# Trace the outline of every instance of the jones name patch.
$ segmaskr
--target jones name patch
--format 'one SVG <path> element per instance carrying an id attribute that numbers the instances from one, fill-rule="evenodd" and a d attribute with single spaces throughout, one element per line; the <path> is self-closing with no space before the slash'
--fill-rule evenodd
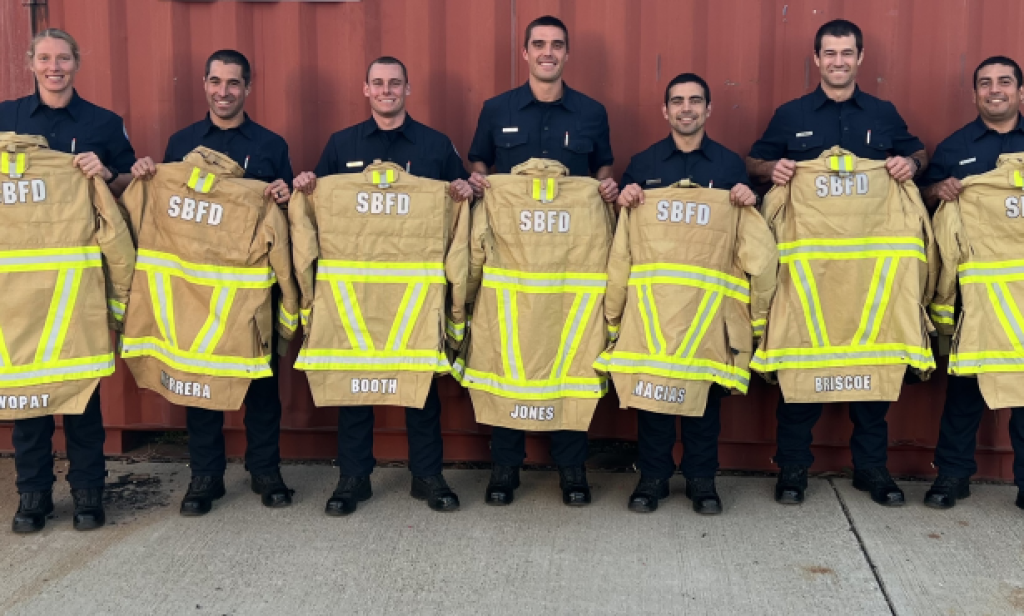
<path id="1" fill-rule="evenodd" d="M 0 410 L 19 410 L 28 409 L 47 408 L 49 400 L 50 394 L 41 394 L 28 396 L 24 395 L 15 396 L 13 395 L 0 395 Z"/>
<path id="2" fill-rule="evenodd" d="M 682 404 L 685 400 L 685 396 L 686 392 L 685 388 L 660 385 L 654 385 L 651 383 L 639 380 L 633 392 L 634 396 L 641 397 L 657 401 Z"/>
<path id="3" fill-rule="evenodd" d="M 368 393 L 397 394 L 397 379 L 365 379 L 353 378 L 351 381 L 351 390 L 353 394 Z"/>
<path id="4" fill-rule="evenodd" d="M 516 419 L 529 420 L 550 421 L 554 419 L 554 407 L 548 406 L 542 406 L 520 405 L 516 404 L 514 409 L 510 414 L 511 418 Z"/>
<path id="5" fill-rule="evenodd" d="M 183 396 L 211 399 L 210 385 L 197 382 L 187 382 L 176 379 L 161 371 L 161 385 L 170 392 L 176 395 Z"/>
<path id="6" fill-rule="evenodd" d="M 870 390 L 872 386 L 871 381 L 871 375 L 862 375 L 852 376 L 848 375 L 846 376 L 824 377 L 815 377 L 815 391 L 818 393 L 838 391 L 863 390 Z"/>

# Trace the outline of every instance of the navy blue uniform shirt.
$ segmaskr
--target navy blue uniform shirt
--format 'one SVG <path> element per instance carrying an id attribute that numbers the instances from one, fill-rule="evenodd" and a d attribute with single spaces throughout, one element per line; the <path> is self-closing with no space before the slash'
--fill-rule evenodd
<path id="1" fill-rule="evenodd" d="M 545 158 L 559 161 L 569 169 L 571 176 L 590 176 L 600 168 L 613 163 L 607 112 L 600 103 L 564 85 L 562 98 L 558 101 L 547 103 L 536 100 L 528 83 L 486 101 L 483 106 L 468 157 L 471 162 L 483 162 L 489 169 L 492 165 L 497 173 L 510 173 L 513 167 L 532 158 Z"/>
<path id="2" fill-rule="evenodd" d="M 737 184 L 750 184 L 743 160 L 735 153 L 705 135 L 697 149 L 688 153 L 678 149 L 671 135 L 632 157 L 620 183 L 620 189 L 634 182 L 645 190 L 666 187 L 683 179 L 688 179 L 702 186 L 730 190 Z"/>
<path id="3" fill-rule="evenodd" d="M 1024 152 L 1024 118 L 1018 113 L 1018 122 L 1016 127 L 1007 133 L 1001 134 L 987 127 L 979 117 L 955 132 L 938 145 L 928 168 L 919 185 L 923 187 L 953 177 L 961 180 L 968 176 L 985 173 L 995 168 L 999 154 Z"/>
<path id="4" fill-rule="evenodd" d="M 907 156 L 925 148 L 920 140 L 909 133 L 907 126 L 893 104 L 863 92 L 857 87 L 851 99 L 841 102 L 830 100 L 819 85 L 814 92 L 784 104 L 777 109 L 764 134 L 752 147 L 749 156 L 756 159 L 771 161 L 785 158 L 797 161 L 812 160 L 833 146 L 839 146 L 862 158 L 882 161 L 892 155 Z"/>
<path id="5" fill-rule="evenodd" d="M 204 146 L 229 157 L 245 170 L 245 178 L 254 179 L 269 183 L 281 178 L 290 188 L 294 177 L 287 144 L 283 138 L 253 121 L 245 113 L 243 122 L 237 127 L 224 130 L 211 123 L 208 113 L 205 118 L 173 134 L 167 143 L 163 163 L 181 162 L 188 153 L 200 146 Z"/>
<path id="6" fill-rule="evenodd" d="M 396 163 L 412 174 L 422 178 L 446 181 L 468 178 L 463 162 L 450 139 L 442 133 L 416 121 L 408 113 L 403 124 L 396 129 L 382 130 L 372 117 L 365 121 L 335 133 L 331 136 L 315 169 L 317 177 L 347 173 L 358 173 L 376 160 Z"/>
<path id="7" fill-rule="evenodd" d="M 128 139 L 123 119 L 118 115 L 83 99 L 75 91 L 68 105 L 64 108 L 54 109 L 44 105 L 37 94 L 0 103 L 0 131 L 11 131 L 21 134 L 45 137 L 51 150 L 72 154 L 94 152 L 104 165 L 121 173 L 129 173 L 136 159 L 134 151 Z"/>

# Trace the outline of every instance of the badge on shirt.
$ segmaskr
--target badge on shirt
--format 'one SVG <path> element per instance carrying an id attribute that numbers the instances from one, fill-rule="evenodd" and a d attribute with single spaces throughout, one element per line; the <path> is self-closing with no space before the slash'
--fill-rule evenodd
<path id="1" fill-rule="evenodd" d="M 661 185 L 662 180 L 659 178 L 655 179 L 650 179 L 645 182 L 645 186 Z"/>
<path id="2" fill-rule="evenodd" d="M 503 133 L 517 133 L 518 131 L 518 127 L 504 127 L 502 130 Z"/>
<path id="3" fill-rule="evenodd" d="M 361 161 L 349 161 L 345 164 L 347 168 L 352 168 L 363 167 L 365 162 Z"/>
<path id="4" fill-rule="evenodd" d="M 959 161 L 959 165 L 964 165 L 976 162 L 976 157 L 973 157 Z"/>
<path id="5" fill-rule="evenodd" d="M 806 132 L 802 132 L 796 133 L 795 137 L 797 138 L 801 138 L 813 136 L 813 131 L 804 131 Z"/>

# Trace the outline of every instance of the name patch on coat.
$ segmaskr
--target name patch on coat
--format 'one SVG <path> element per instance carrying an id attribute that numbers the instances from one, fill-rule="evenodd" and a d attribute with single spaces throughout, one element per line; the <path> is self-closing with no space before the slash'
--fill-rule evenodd
<path id="1" fill-rule="evenodd" d="M 355 394 L 368 393 L 397 394 L 397 379 L 367 379 L 353 378 L 351 381 L 351 392 Z"/>
<path id="2" fill-rule="evenodd" d="M 30 198 L 32 203 L 36 203 L 44 201 L 47 193 L 44 181 L 40 179 L 35 179 L 31 180 L 7 181 L 0 183 L 0 189 L 2 189 L 2 195 L 3 203 L 7 205 L 12 205 L 20 203 L 29 203 Z"/>
<path id="3" fill-rule="evenodd" d="M 815 377 L 815 389 L 816 393 L 833 392 L 859 390 L 870 390 L 872 387 L 871 375 L 847 375 L 843 376 L 837 376 Z"/>
<path id="4" fill-rule="evenodd" d="M 21 410 L 28 409 L 47 408 L 49 400 L 50 394 L 41 394 L 28 396 L 24 395 L 14 396 L 16 395 L 0 395 L 0 410 Z"/>
<path id="5" fill-rule="evenodd" d="M 517 419 L 527 420 L 550 421 L 554 419 L 554 407 L 548 406 L 543 406 L 521 405 L 517 404 L 510 414 L 510 418 Z"/>
<path id="6" fill-rule="evenodd" d="M 161 371 L 161 385 L 170 392 L 176 395 L 183 396 L 211 399 L 210 385 L 197 382 L 187 382 L 176 379 Z"/>
<path id="7" fill-rule="evenodd" d="M 639 380 L 633 392 L 633 396 L 645 398 L 661 402 L 675 403 L 682 404 L 685 400 L 685 396 L 686 392 L 685 388 L 679 387 L 659 385 L 653 385 L 652 383 Z"/>

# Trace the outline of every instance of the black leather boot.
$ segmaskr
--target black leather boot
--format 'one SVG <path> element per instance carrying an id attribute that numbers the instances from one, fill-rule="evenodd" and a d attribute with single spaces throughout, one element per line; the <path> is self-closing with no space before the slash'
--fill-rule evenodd
<path id="1" fill-rule="evenodd" d="M 180 506 L 180 515 L 190 517 L 202 516 L 210 512 L 212 505 L 212 501 L 223 497 L 226 493 L 223 476 L 193 476 Z"/>
<path id="2" fill-rule="evenodd" d="M 970 478 L 958 478 L 939 475 L 924 496 L 924 505 L 937 509 L 950 509 L 956 505 L 956 500 L 970 497 Z"/>
<path id="3" fill-rule="evenodd" d="M 804 500 L 807 487 L 807 467 L 799 466 L 783 466 L 780 471 L 775 488 L 775 499 L 779 504 L 792 505 L 801 504 Z"/>
<path id="4" fill-rule="evenodd" d="M 106 520 L 103 505 L 103 487 L 79 489 L 71 489 L 74 504 L 73 523 L 73 529 L 81 531 L 93 530 L 104 526 Z"/>
<path id="5" fill-rule="evenodd" d="M 422 477 L 413 477 L 411 492 L 411 496 L 419 500 L 425 500 L 429 508 L 435 511 L 444 512 L 457 511 L 460 505 L 457 495 L 451 490 L 442 474 L 432 476 Z"/>
<path id="6" fill-rule="evenodd" d="M 570 506 L 583 506 L 591 504 L 591 491 L 587 481 L 585 466 L 577 466 L 559 467 L 560 485 L 562 492 L 562 499 L 564 504 Z"/>
<path id="7" fill-rule="evenodd" d="M 279 470 L 275 470 L 274 472 L 263 475 L 252 474 L 251 479 L 251 488 L 254 493 L 260 494 L 263 506 L 271 508 L 282 508 L 292 505 L 292 494 L 294 494 L 294 490 L 288 488 L 285 484 Z"/>
<path id="8" fill-rule="evenodd" d="M 1024 488 L 1019 488 L 1018 495 L 1015 503 L 1018 508 L 1024 510 Z"/>
<path id="9" fill-rule="evenodd" d="M 372 490 L 369 476 L 355 477 L 342 475 L 335 490 L 325 506 L 325 513 L 330 516 L 337 517 L 349 515 L 355 511 L 359 502 L 363 502 L 372 497 Z"/>
<path id="10" fill-rule="evenodd" d="M 648 513 L 656 510 L 660 500 L 668 498 L 670 491 L 668 479 L 649 479 L 642 476 L 629 499 L 628 506 L 629 510 L 640 513 Z"/>
<path id="11" fill-rule="evenodd" d="M 875 467 L 866 469 L 855 469 L 853 483 L 853 487 L 859 490 L 869 492 L 873 501 L 884 506 L 901 506 L 905 504 L 905 496 L 902 490 L 898 487 L 885 467 Z"/>
<path id="12" fill-rule="evenodd" d="M 54 508 L 52 498 L 52 491 L 25 492 L 20 494 L 19 506 L 12 522 L 12 531 L 20 534 L 34 533 L 40 531 L 45 527 L 46 517 L 53 512 Z"/>
<path id="13" fill-rule="evenodd" d="M 692 501 L 694 511 L 699 514 L 706 515 L 714 515 L 721 514 L 723 510 L 722 503 L 715 486 L 715 480 L 712 476 L 707 478 L 693 478 L 687 479 L 685 495 Z"/>
<path id="14" fill-rule="evenodd" d="M 517 467 L 494 465 L 485 494 L 485 502 L 490 505 L 501 506 L 512 504 L 514 498 L 514 490 L 520 486 L 520 469 Z"/>

